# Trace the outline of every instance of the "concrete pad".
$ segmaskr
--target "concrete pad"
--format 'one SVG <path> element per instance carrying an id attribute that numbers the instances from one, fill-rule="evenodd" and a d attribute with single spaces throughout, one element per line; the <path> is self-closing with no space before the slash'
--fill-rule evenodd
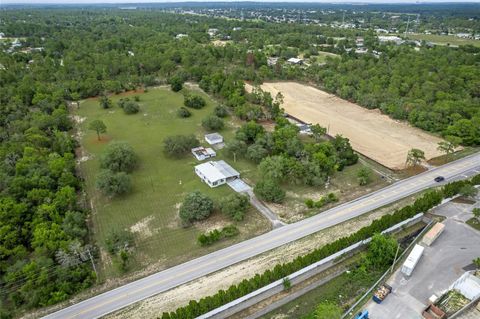
<path id="1" fill-rule="evenodd" d="M 429 297 L 434 294 L 438 296 L 442 295 L 450 286 L 457 279 L 467 270 L 472 263 L 472 259 L 476 256 L 480 256 L 480 232 L 475 230 L 464 223 L 463 220 L 467 220 L 472 217 L 470 205 L 454 203 L 448 203 L 436 209 L 435 213 L 448 217 L 444 222 L 445 230 L 430 247 L 425 247 L 424 253 L 410 277 L 403 275 L 399 269 L 386 281 L 394 289 L 380 305 L 370 301 L 366 307 L 373 319 L 394 318 L 421 318 L 421 311 L 427 306 Z"/>

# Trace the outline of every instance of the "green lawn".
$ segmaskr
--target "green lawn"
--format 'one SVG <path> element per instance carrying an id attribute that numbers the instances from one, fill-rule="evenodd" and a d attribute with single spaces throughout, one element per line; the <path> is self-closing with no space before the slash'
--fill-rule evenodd
<path id="1" fill-rule="evenodd" d="M 192 117 L 185 119 L 177 118 L 176 111 L 183 103 L 183 95 L 164 88 L 154 88 L 145 93 L 139 93 L 141 110 L 136 115 L 126 115 L 118 106 L 105 110 L 100 107 L 97 99 L 90 99 L 83 101 L 75 112 L 83 121 L 80 125 L 82 136 L 81 143 L 90 159 L 81 164 L 81 169 L 85 178 L 86 190 L 93 208 L 92 219 L 94 237 L 101 248 L 104 244 L 106 235 L 114 228 L 135 230 L 135 239 L 136 245 L 132 270 L 137 270 L 160 261 L 159 267 L 167 267 L 245 239 L 269 230 L 269 223 L 252 208 L 244 221 L 236 224 L 242 234 L 231 240 L 226 240 L 207 248 L 199 246 L 196 241 L 198 235 L 202 232 L 231 223 L 222 214 L 216 213 L 206 221 L 189 228 L 182 228 L 179 223 L 178 208 L 184 197 L 190 191 L 199 190 L 216 200 L 233 192 L 227 185 L 212 189 L 202 182 L 194 173 L 194 168 L 199 162 L 190 154 L 181 159 L 173 159 L 166 157 L 163 151 L 162 141 L 167 135 L 184 134 L 194 134 L 205 144 L 202 136 L 206 133 L 200 124 L 203 117 L 212 112 L 215 103 L 205 95 L 201 93 L 207 100 L 207 106 L 200 110 L 192 110 Z M 126 141 L 133 147 L 140 160 L 139 166 L 132 174 L 133 191 L 125 197 L 109 199 L 99 193 L 95 187 L 95 177 L 99 170 L 99 156 L 108 144 L 113 141 Z M 98 142 L 94 131 L 87 131 L 88 123 L 96 119 L 104 120 L 108 132 Z M 118 275 L 106 253 L 102 253 L 103 279 Z M 234 129 L 231 119 L 226 119 L 228 125 L 221 133 L 230 138 Z M 244 167 L 231 164 L 243 174 Z M 111 97 L 115 103 L 122 95 Z M 256 166 L 250 165 L 248 171 L 254 170 Z"/>
<path id="2" fill-rule="evenodd" d="M 424 40 L 428 42 L 432 42 L 441 45 L 453 45 L 457 46 L 464 45 L 472 45 L 480 47 L 480 40 L 466 39 L 459 38 L 452 35 L 432 35 L 434 34 L 429 35 L 425 34 L 408 34 L 408 38 L 415 40 Z"/>

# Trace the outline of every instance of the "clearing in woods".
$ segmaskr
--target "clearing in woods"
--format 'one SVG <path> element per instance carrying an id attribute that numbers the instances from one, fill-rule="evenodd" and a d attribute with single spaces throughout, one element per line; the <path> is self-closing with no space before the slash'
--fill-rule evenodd
<path id="1" fill-rule="evenodd" d="M 271 82 L 261 84 L 262 90 L 270 92 L 274 98 L 279 91 L 284 97 L 283 107 L 286 113 L 307 123 L 318 124 L 328 129 L 328 133 L 333 136 L 340 134 L 348 138 L 355 150 L 389 168 L 397 170 L 404 168 L 407 154 L 410 149 L 415 148 L 423 150 L 427 160 L 442 155 L 437 149 L 438 144 L 442 139 L 429 134 L 404 122 L 396 121 L 383 114 L 378 110 L 369 110 L 360 106 L 342 99 L 313 87 L 295 82 Z M 251 90 L 251 86 L 246 85 L 247 91 Z"/>
<path id="2" fill-rule="evenodd" d="M 186 194 L 191 191 L 198 190 L 208 195 L 215 201 L 234 192 L 226 185 L 213 189 L 200 181 L 194 172 L 194 166 L 200 163 L 190 154 L 180 159 L 168 158 L 163 151 L 163 141 L 166 136 L 181 134 L 195 134 L 202 144 L 206 145 L 202 137 L 206 132 L 201 125 L 202 119 L 213 111 L 215 103 L 205 94 L 192 87 L 182 89 L 189 92 L 194 91 L 205 98 L 207 105 L 201 110 L 191 109 L 192 116 L 188 118 L 179 118 L 176 112 L 183 103 L 182 92 L 175 93 L 166 88 L 150 88 L 148 92 L 115 95 L 110 97 L 116 106 L 105 110 L 100 107 L 98 99 L 86 99 L 74 113 L 78 129 L 77 137 L 82 145 L 82 156 L 79 163 L 82 174 L 85 178 L 85 186 L 92 207 L 93 236 L 101 249 L 102 263 L 100 269 L 101 280 L 118 277 L 118 273 L 105 249 L 105 239 L 108 233 L 115 229 L 127 229 L 135 235 L 134 259 L 129 270 L 136 271 L 147 268 L 151 271 L 157 271 L 165 268 L 260 234 L 270 229 L 269 223 L 252 207 L 243 222 L 234 222 L 218 211 L 204 221 L 187 228 L 181 227 L 178 216 L 178 209 Z M 100 169 L 99 158 L 107 145 L 114 141 L 125 141 L 133 147 L 139 158 L 139 166 L 131 173 L 132 192 L 122 197 L 109 199 L 98 192 L 95 186 L 95 179 Z M 225 240 L 209 247 L 201 247 L 197 242 L 197 235 L 232 223 L 240 229 L 240 235 L 229 240 Z M 133 115 L 126 115 L 116 104 L 118 100 L 127 95 L 136 95 L 140 97 L 140 112 Z M 107 127 L 107 132 L 99 142 L 94 131 L 88 130 L 89 123 L 96 119 L 103 120 Z M 225 128 L 220 132 L 228 142 L 232 138 L 239 123 L 234 123 L 234 119 L 227 117 Z M 233 163 L 230 159 L 224 158 L 244 175 L 255 174 L 254 166 L 244 161 Z M 220 153 L 217 159 L 224 159 Z"/>

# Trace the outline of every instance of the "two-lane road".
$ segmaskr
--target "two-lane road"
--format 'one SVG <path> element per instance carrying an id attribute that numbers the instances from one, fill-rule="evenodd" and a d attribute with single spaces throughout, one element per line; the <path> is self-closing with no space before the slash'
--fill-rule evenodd
<path id="1" fill-rule="evenodd" d="M 209 274 L 262 253 L 358 216 L 438 184 L 434 182 L 434 178 L 439 175 L 446 177 L 446 182 L 459 179 L 463 179 L 480 173 L 480 153 L 478 153 L 407 179 L 398 182 L 387 187 L 304 220 L 275 229 L 267 233 L 165 270 L 96 296 L 46 316 L 45 318 L 97 318 L 149 297 L 166 291 L 182 284 Z"/>

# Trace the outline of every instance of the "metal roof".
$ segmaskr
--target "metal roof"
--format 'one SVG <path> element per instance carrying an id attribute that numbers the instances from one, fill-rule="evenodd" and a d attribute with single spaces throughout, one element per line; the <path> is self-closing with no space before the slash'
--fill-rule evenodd
<path id="1" fill-rule="evenodd" d="M 209 162 L 213 165 L 227 178 L 238 176 L 241 174 L 224 161 L 222 160 L 219 161 L 213 162 Z"/>

